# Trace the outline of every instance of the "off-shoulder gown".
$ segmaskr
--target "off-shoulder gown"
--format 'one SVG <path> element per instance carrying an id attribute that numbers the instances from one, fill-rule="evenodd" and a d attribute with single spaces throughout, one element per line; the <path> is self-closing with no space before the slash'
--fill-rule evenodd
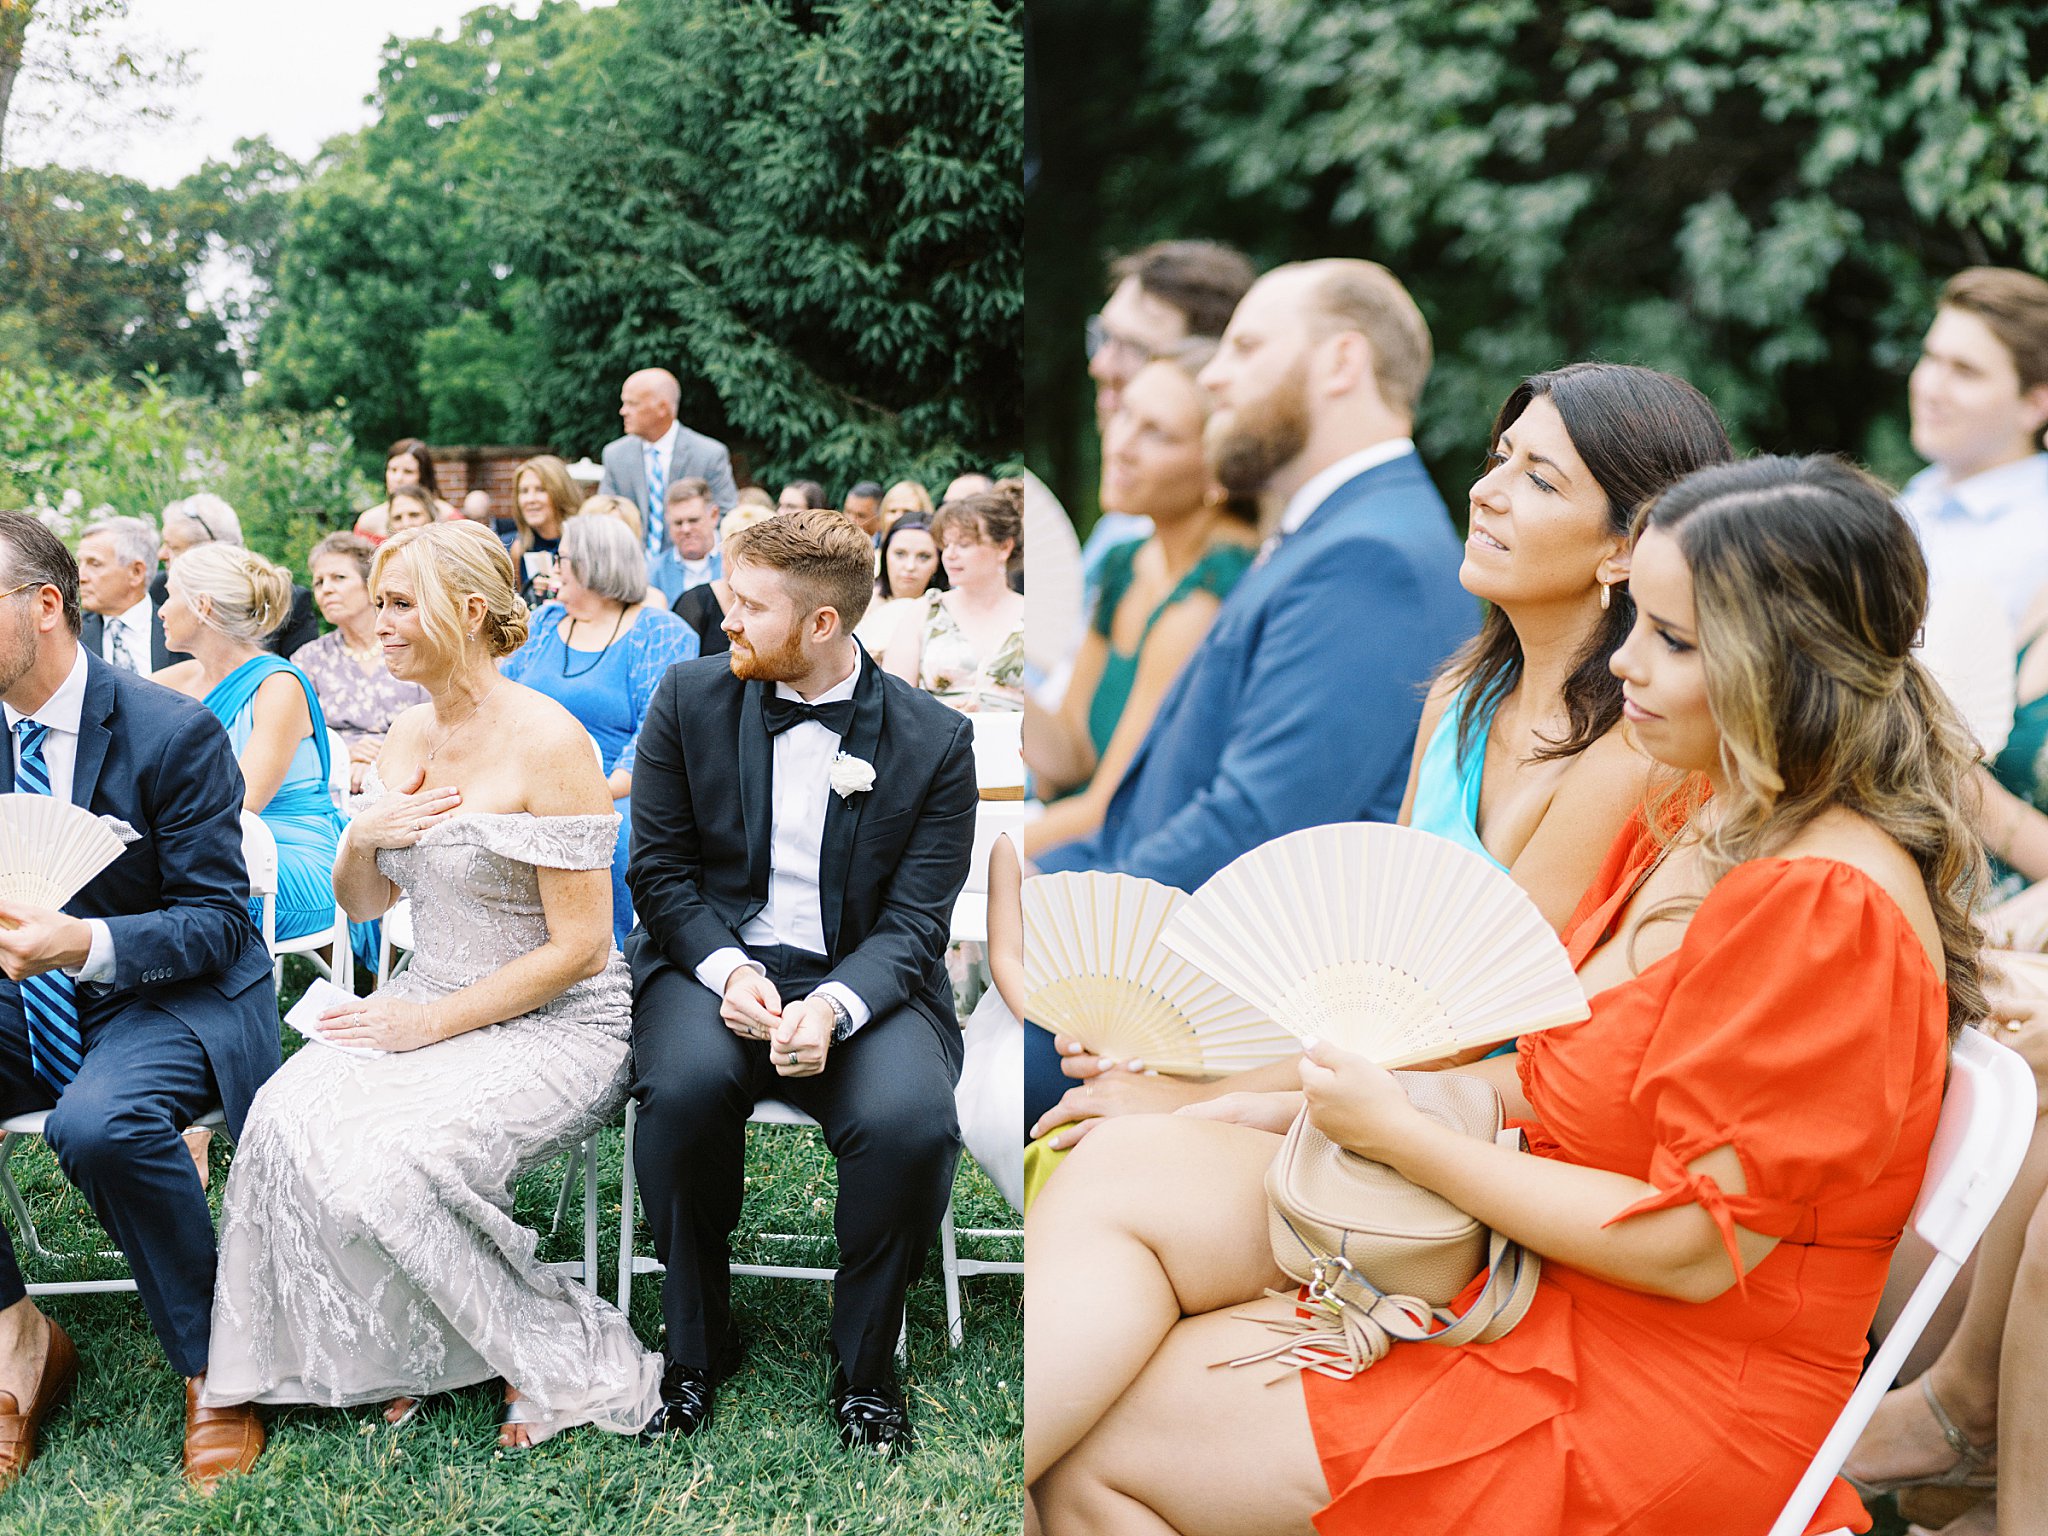
<path id="1" fill-rule="evenodd" d="M 642 1348 L 622 1313 L 536 1258 L 537 1237 L 511 1215 L 515 1180 L 607 1123 L 623 1105 L 629 1061 L 630 979 L 616 949 L 606 968 L 527 1014 L 407 1052 L 365 1058 L 309 1042 L 257 1094 L 224 1195 L 207 1401 L 350 1405 L 427 1394 L 504 1377 L 547 1419 L 529 1428 L 533 1440 L 580 1422 L 635 1433 L 657 1410 L 661 1357 Z M 470 985 L 545 942 L 537 869 L 608 870 L 618 817 L 515 814 L 460 815 L 430 830 L 413 848 L 379 850 L 378 868 L 412 898 L 419 946 L 410 965 L 382 994 L 424 1003 Z"/>

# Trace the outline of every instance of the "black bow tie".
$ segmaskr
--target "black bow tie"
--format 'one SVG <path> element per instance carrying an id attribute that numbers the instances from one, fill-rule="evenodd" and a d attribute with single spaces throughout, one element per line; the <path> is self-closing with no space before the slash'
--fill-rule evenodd
<path id="1" fill-rule="evenodd" d="M 767 731 L 774 736 L 802 722 L 811 721 L 821 724 L 842 738 L 853 723 L 856 706 L 851 698 L 821 705 L 771 695 L 763 700 L 763 716 Z"/>

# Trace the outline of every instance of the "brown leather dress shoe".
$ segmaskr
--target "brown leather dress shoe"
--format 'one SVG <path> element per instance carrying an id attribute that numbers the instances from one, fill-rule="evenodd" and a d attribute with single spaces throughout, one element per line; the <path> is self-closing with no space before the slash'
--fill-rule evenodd
<path id="1" fill-rule="evenodd" d="M 186 1433 L 183 1456 L 183 1476 L 198 1492 L 210 1494 L 222 1477 L 250 1471 L 265 1446 L 265 1431 L 256 1410 L 248 1404 L 220 1407 L 201 1406 L 200 1397 L 205 1379 L 201 1376 L 186 1379 Z"/>
<path id="2" fill-rule="evenodd" d="M 0 1391 L 0 1489 L 8 1486 L 24 1471 L 36 1453 L 41 1425 L 72 1391 L 78 1372 L 78 1357 L 70 1338 L 54 1320 L 50 1320 L 48 1346 L 44 1365 L 30 1403 L 25 1413 L 14 1396 Z"/>

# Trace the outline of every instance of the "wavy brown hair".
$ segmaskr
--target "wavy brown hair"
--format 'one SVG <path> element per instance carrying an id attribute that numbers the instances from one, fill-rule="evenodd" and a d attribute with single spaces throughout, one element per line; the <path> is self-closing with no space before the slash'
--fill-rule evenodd
<path id="1" fill-rule="evenodd" d="M 1529 376 L 1517 386 L 1498 411 L 1488 443 L 1495 446 L 1537 397 L 1550 399 L 1586 468 L 1607 499 L 1607 528 L 1615 535 L 1626 534 L 1636 513 L 1650 498 L 1693 470 L 1733 459 L 1733 450 L 1713 406 L 1692 385 L 1671 375 L 1632 365 L 1584 362 Z M 1564 738 L 1541 745 L 1533 755 L 1539 761 L 1576 756 L 1602 737 L 1621 718 L 1621 685 L 1607 665 L 1634 623 L 1634 606 L 1624 586 L 1616 585 L 1586 639 L 1562 690 L 1568 724 Z M 1478 634 L 1446 665 L 1445 678 L 1464 686 L 1466 698 L 1458 724 L 1457 757 L 1467 760 L 1478 742 L 1479 728 L 1520 681 L 1524 661 L 1520 641 L 1505 613 L 1489 604 Z"/>
<path id="2" fill-rule="evenodd" d="M 1770 856 L 1831 806 L 1859 814 L 1895 840 L 1917 863 L 1944 949 L 1950 1035 L 1984 1016 L 1979 934 L 1970 909 L 1986 878 L 1971 778 L 1979 755 L 1969 732 L 1913 650 L 1927 606 L 1927 570 L 1917 539 L 1883 484 L 1839 458 L 1764 457 L 1695 472 L 1660 496 L 1636 519 L 1636 534 L 1652 528 L 1674 537 L 1690 571 L 1701 659 L 1725 768 L 1720 815 L 1704 842 L 1705 870 L 1714 881 L 1741 862 Z"/>

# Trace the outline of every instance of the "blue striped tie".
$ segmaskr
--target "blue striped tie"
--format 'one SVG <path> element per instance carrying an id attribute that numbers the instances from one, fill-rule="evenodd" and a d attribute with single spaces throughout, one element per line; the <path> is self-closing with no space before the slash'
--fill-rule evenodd
<path id="1" fill-rule="evenodd" d="M 29 1039 L 32 1069 L 59 1095 L 82 1066 L 82 1044 L 78 1023 L 74 980 L 58 969 L 24 979 L 20 986 Z M 31 719 L 21 719 L 16 728 L 20 735 L 16 787 L 21 792 L 47 795 L 53 793 L 42 749 L 49 727 Z"/>
<path id="2" fill-rule="evenodd" d="M 665 540 L 665 496 L 666 480 L 658 447 L 650 443 L 646 449 L 647 460 L 648 508 L 647 542 L 649 554 L 658 552 Z"/>

